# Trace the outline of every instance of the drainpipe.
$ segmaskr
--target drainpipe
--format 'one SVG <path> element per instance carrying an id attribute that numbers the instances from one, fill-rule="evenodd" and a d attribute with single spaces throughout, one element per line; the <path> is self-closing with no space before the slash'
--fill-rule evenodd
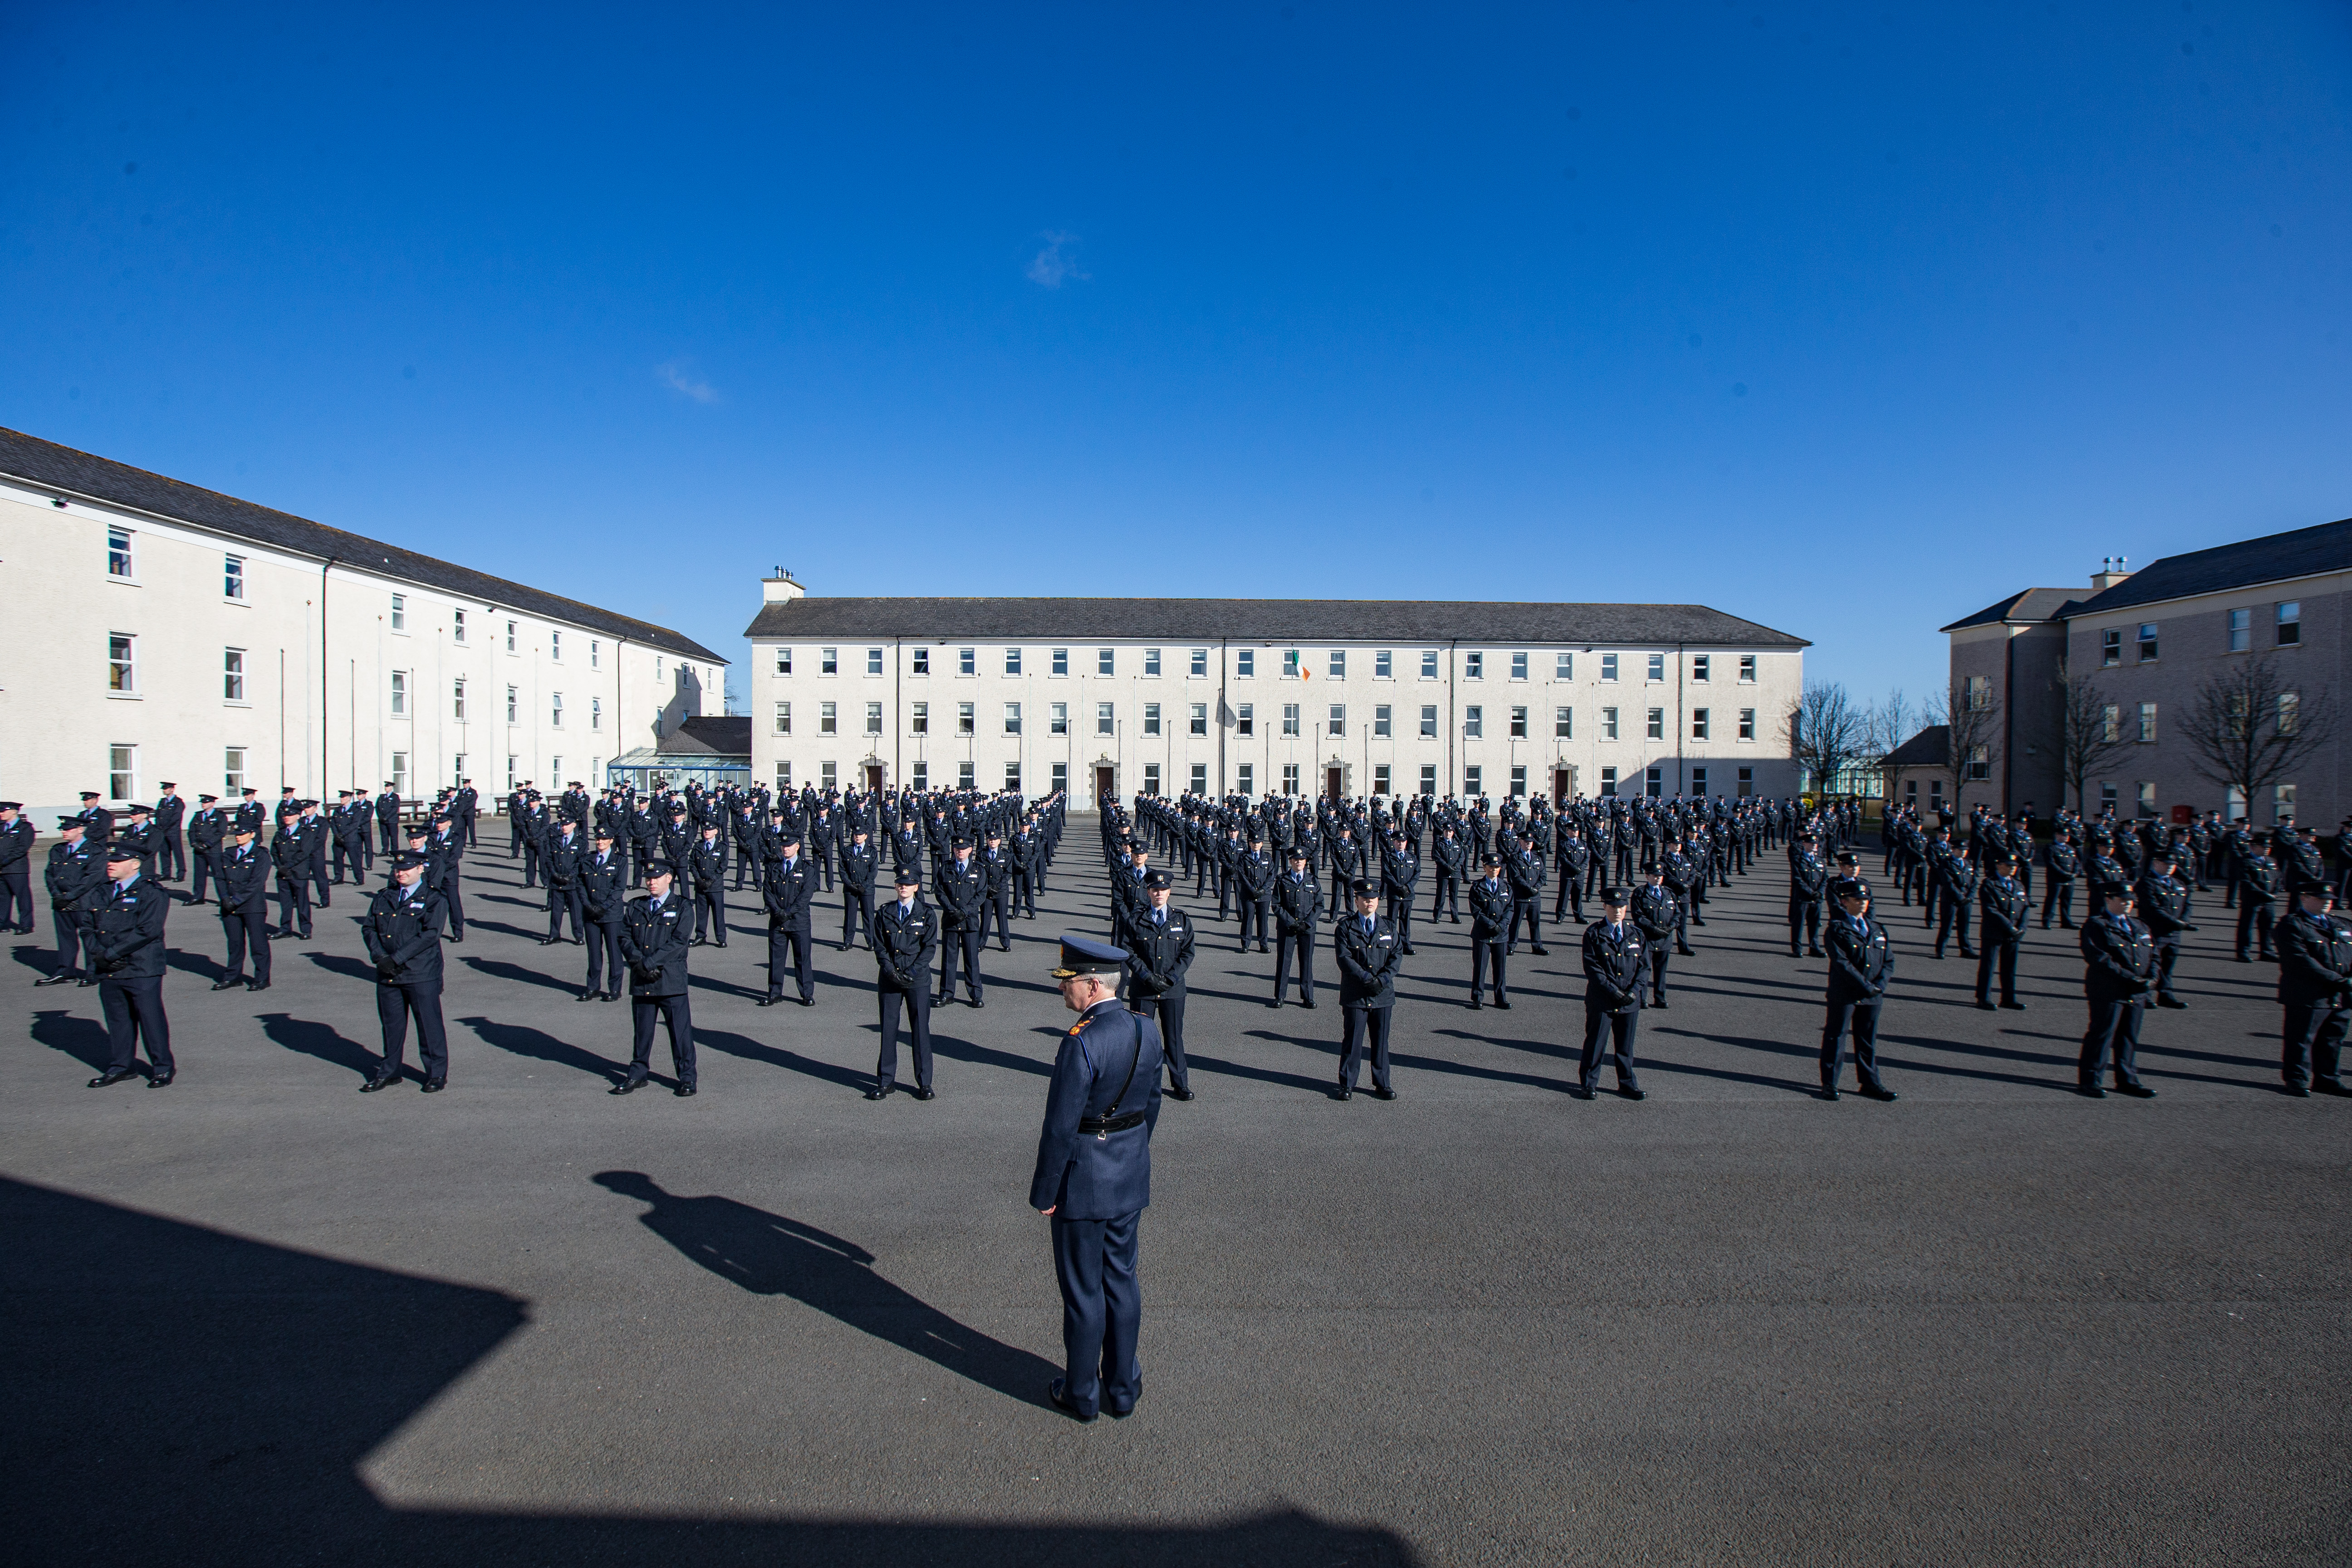
<path id="1" fill-rule="evenodd" d="M 320 735 L 321 750 L 321 772 L 320 775 L 320 792 L 322 795 L 330 764 L 328 709 L 329 705 L 329 662 L 327 605 L 328 577 L 336 558 L 329 557 L 322 565 L 320 601 Z"/>

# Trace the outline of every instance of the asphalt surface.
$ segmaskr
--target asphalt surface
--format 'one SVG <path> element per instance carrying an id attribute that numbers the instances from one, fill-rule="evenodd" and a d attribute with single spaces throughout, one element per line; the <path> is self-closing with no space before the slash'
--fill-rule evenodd
<path id="1" fill-rule="evenodd" d="M 1972 964 L 1930 959 L 1915 916 L 1893 910 L 1901 963 L 1881 1036 L 1896 1104 L 1814 1099 L 1822 964 L 1788 959 L 1772 861 L 1722 895 L 1640 1035 L 1646 1102 L 1569 1098 L 1581 1016 L 1573 931 L 1515 960 L 1512 1012 L 1466 1010 L 1467 926 L 1422 924 L 1395 1017 L 1398 1101 L 1332 1101 L 1338 1007 L 1268 1009 L 1270 963 L 1216 926 L 1193 968 L 1188 1037 L 1198 1100 L 1165 1107 L 1143 1239 L 1145 1398 L 1133 1418 L 1080 1427 L 1042 1404 L 1060 1348 L 1045 1224 L 1024 1204 L 1047 1064 L 1066 1017 L 1046 977 L 1056 931 L 1104 930 L 1093 819 L 1075 820 L 1042 914 L 989 962 L 988 1006 L 939 1009 L 939 1100 L 864 1101 L 876 1038 L 868 957 L 821 949 L 818 1005 L 757 1010 L 766 949 L 746 893 L 727 950 L 695 949 L 701 1095 L 605 1093 L 628 1048 L 627 1004 L 575 1004 L 582 950 L 535 946 L 545 921 L 492 823 L 467 867 L 468 940 L 448 950 L 452 1089 L 357 1095 L 377 1032 L 349 894 L 278 954 L 271 992 L 211 994 L 219 929 L 206 910 L 173 913 L 175 1086 L 83 1088 L 103 1047 L 95 989 L 36 988 L 47 936 L 20 939 L 0 982 L 31 1027 L 12 1047 L 0 1114 L 10 1369 L 0 1415 L 1 1526 L 22 1562 L 452 1563 L 2341 1563 L 2350 1558 L 2345 1230 L 2352 1104 L 2280 1093 L 2271 968 L 2230 962 L 2214 894 L 2181 967 L 2189 1011 L 2150 1014 L 2141 1063 L 2159 1100 L 2087 1101 L 2072 1092 L 2084 1009 L 2072 932 L 2032 933 L 2021 1015 L 1972 1009 Z"/>

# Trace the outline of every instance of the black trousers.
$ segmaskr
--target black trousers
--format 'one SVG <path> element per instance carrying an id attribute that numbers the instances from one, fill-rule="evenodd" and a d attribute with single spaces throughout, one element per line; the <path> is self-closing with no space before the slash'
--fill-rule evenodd
<path id="1" fill-rule="evenodd" d="M 219 870 L 216 850 L 200 848 L 193 855 L 191 901 L 200 903 L 205 901 L 209 881 L 218 881 Z"/>
<path id="2" fill-rule="evenodd" d="M 1472 970 L 1470 990 L 1473 1004 L 1479 1001 L 1486 972 L 1490 967 L 1493 999 L 1498 1005 L 1507 1000 L 1506 975 L 1507 945 L 1501 938 L 1481 939 L 1474 937 L 1471 946 Z"/>
<path id="3" fill-rule="evenodd" d="M 2078 1068 L 2078 1083 L 2085 1087 L 2096 1086 L 2108 1061 L 2112 1058 L 2115 1079 L 2118 1085 L 2137 1084 L 2136 1052 L 2146 1004 L 2142 1000 L 2113 1001 L 2094 998 L 2089 1001 L 2089 1026 L 2083 1040 Z"/>
<path id="4" fill-rule="evenodd" d="M 1639 1088 L 1634 1067 L 1634 1043 L 1640 1014 L 1638 1005 L 1616 1013 L 1589 1005 L 1586 1011 L 1586 1029 L 1580 1066 L 1580 1082 L 1588 1092 L 1596 1087 L 1604 1053 L 1610 1056 L 1620 1089 Z"/>
<path id="5" fill-rule="evenodd" d="M 388 821 L 379 817 L 377 821 L 377 827 L 380 853 L 389 856 L 398 853 L 404 847 L 399 840 L 398 826 L 396 821 Z"/>
<path id="6" fill-rule="evenodd" d="M 1410 947 L 1412 942 L 1411 928 L 1412 914 L 1412 898 L 1409 890 L 1400 895 L 1395 889 L 1390 889 L 1388 901 L 1390 917 L 1396 928 L 1401 947 Z"/>
<path id="7" fill-rule="evenodd" d="M 1254 900 L 1244 895 L 1238 904 L 1240 949 L 1246 950 L 1250 942 L 1252 928 L 1255 928 L 1257 944 L 1261 952 L 1267 948 L 1267 924 L 1270 906 L 1268 902 Z"/>
<path id="8" fill-rule="evenodd" d="M 1110 1219 L 1076 1220 L 1055 1215 L 1050 1222 L 1055 1276 L 1063 1300 L 1066 1365 L 1064 1396 L 1081 1415 L 1091 1416 L 1103 1407 L 1122 1412 L 1132 1407 L 1140 1394 L 1140 1367 L 1136 1353 L 1140 1324 L 1140 1292 L 1137 1268 L 1140 1211 Z"/>
<path id="9" fill-rule="evenodd" d="M 734 890 L 743 890 L 748 877 L 754 889 L 761 886 L 761 869 L 758 858 L 751 853 L 747 846 L 738 839 L 734 852 Z"/>
<path id="10" fill-rule="evenodd" d="M 1822 900 L 1819 899 L 1791 898 L 1788 907 L 1788 920 L 1791 953 L 1799 949 L 1801 933 L 1806 950 L 1820 952 L 1819 935 L 1822 917 Z"/>
<path id="11" fill-rule="evenodd" d="M 984 944 L 990 922 L 993 922 L 1001 951 L 1010 952 L 1010 883 L 983 903 L 982 920 L 982 939 Z"/>
<path id="12" fill-rule="evenodd" d="M 100 984 L 101 1010 L 106 1022 L 110 1047 L 110 1070 L 130 1070 L 134 1065 L 138 1046 L 143 1042 L 152 1072 L 165 1075 L 176 1070 L 170 1046 L 170 1030 L 162 998 L 163 976 L 120 979 L 101 978 Z"/>
<path id="13" fill-rule="evenodd" d="M 2019 941 L 2012 939 L 2005 942 L 1984 941 L 1979 947 L 1975 985 L 1976 1000 L 1980 1003 L 1989 1000 L 1989 989 L 1997 969 L 2003 1003 L 2014 1002 Z"/>
<path id="14" fill-rule="evenodd" d="M 31 932 L 35 923 L 29 871 L 21 868 L 0 874 L 0 929 L 22 932 Z"/>
<path id="15" fill-rule="evenodd" d="M 1650 937 L 1645 933 L 1651 974 L 1653 1005 L 1663 1002 L 1664 994 L 1664 981 L 1667 972 L 1670 951 L 1664 937 Z"/>
<path id="16" fill-rule="evenodd" d="M 694 890 L 695 927 L 694 940 L 701 941 L 710 937 L 716 945 L 722 948 L 727 945 L 727 931 L 724 887 L 721 882 L 698 887 Z"/>
<path id="17" fill-rule="evenodd" d="M 1390 1029 L 1392 1007 L 1342 1003 L 1343 1034 L 1339 1078 L 1342 1088 L 1355 1089 L 1368 1044 L 1374 1088 L 1385 1090 L 1391 1087 L 1390 1060 Z"/>
<path id="18" fill-rule="evenodd" d="M 782 930 L 772 927 L 768 932 L 768 997 L 780 1000 L 783 994 L 783 979 L 787 962 L 791 964 L 797 984 L 799 996 L 805 1001 L 814 999 L 814 987 L 810 966 L 811 933 L 805 930 Z"/>
<path id="19" fill-rule="evenodd" d="M 1220 863 L 1216 876 L 1218 900 L 1217 920 L 1222 921 L 1226 917 L 1238 891 L 1237 879 L 1229 868 Z"/>
<path id="20" fill-rule="evenodd" d="M 1033 919 L 1036 916 L 1035 895 L 1043 876 L 1028 872 L 1015 873 L 1013 883 L 1013 904 L 1028 917 Z"/>
<path id="21" fill-rule="evenodd" d="M 2048 876 L 2041 918 L 2043 929 L 2050 929 L 2053 909 L 2061 924 L 2071 925 L 2074 877 Z"/>
<path id="22" fill-rule="evenodd" d="M 870 952 L 872 946 L 870 931 L 873 900 L 872 888 L 845 883 L 843 896 L 843 929 L 839 945 L 844 952 L 852 949 L 862 935 Z"/>
<path id="23" fill-rule="evenodd" d="M 270 981 L 270 951 L 269 926 L 266 900 L 256 899 L 242 909 L 223 904 L 221 917 L 226 946 L 226 980 L 244 979 L 248 949 L 253 967 L 252 981 L 266 984 Z"/>
<path id="24" fill-rule="evenodd" d="M 308 874 L 299 879 L 290 880 L 281 877 L 278 880 L 278 890 L 280 910 L 279 927 L 281 933 L 290 935 L 298 933 L 306 939 L 311 934 L 312 920 Z"/>
<path id="25" fill-rule="evenodd" d="M 633 995 L 634 1045 L 629 1078 L 641 1079 L 648 1076 L 656 1017 L 666 1026 L 675 1074 L 680 1087 L 694 1087 L 697 1082 L 696 1058 L 692 1036 L 689 996 L 682 994 L 667 996 Z"/>
<path id="26" fill-rule="evenodd" d="M 579 886 L 575 883 L 568 886 L 550 885 L 548 901 L 549 913 L 548 938 L 561 940 L 567 915 L 574 940 L 584 940 L 584 895 Z"/>
<path id="27" fill-rule="evenodd" d="M 982 1000 L 983 984 L 980 964 L 983 932 L 976 921 L 973 926 L 947 929 L 941 931 L 940 996 L 951 1000 L 955 988 L 959 955 L 961 959 L 965 981 L 971 1001 Z"/>
<path id="28" fill-rule="evenodd" d="M 443 898 L 450 934 L 461 939 L 464 933 L 465 921 L 460 887 L 461 879 L 453 867 L 452 871 L 438 889 Z"/>
<path id="29" fill-rule="evenodd" d="M 2285 1084 L 2293 1088 L 2306 1088 L 2314 1077 L 2330 1085 L 2339 1081 L 2340 1056 L 2352 1014 L 2341 1002 L 2289 1005 L 2285 1009 L 2283 1034 L 2282 1075 Z"/>
<path id="30" fill-rule="evenodd" d="M 339 836 L 334 838 L 331 847 L 331 879 L 337 883 L 343 882 L 347 872 L 353 882 L 363 882 L 364 877 L 362 866 L 363 852 L 363 840 L 350 840 Z"/>
<path id="31" fill-rule="evenodd" d="M 1292 957 L 1295 952 L 1297 982 L 1302 1001 L 1312 1005 L 1315 990 L 1313 969 L 1315 941 L 1313 927 L 1296 931 L 1278 930 L 1276 941 L 1275 1003 L 1280 1004 L 1289 983 Z"/>
<path id="32" fill-rule="evenodd" d="M 625 976 L 625 967 L 619 942 L 620 921 L 617 917 L 608 921 L 589 920 L 585 926 L 587 954 L 586 989 L 593 992 L 603 990 L 608 960 L 612 989 L 618 992 Z"/>
<path id="33" fill-rule="evenodd" d="M 1539 924 L 1539 895 L 1523 894 L 1514 891 L 1511 922 L 1507 934 L 1507 946 L 1515 949 L 1519 924 L 1524 920 L 1530 947 L 1541 946 Z"/>
<path id="34" fill-rule="evenodd" d="M 925 1090 L 932 1086 L 933 1061 L 929 1018 L 932 1004 L 929 991 L 919 984 L 913 991 L 900 991 L 887 985 L 877 986 L 880 1035 L 877 1073 L 877 1084 L 887 1087 L 894 1083 L 898 1062 L 898 1040 L 902 1003 L 908 1021 L 917 1087 Z"/>
<path id="35" fill-rule="evenodd" d="M 1155 997 L 1130 994 L 1129 1004 L 1130 1011 L 1146 1017 L 1156 1017 L 1162 1037 L 1164 1056 L 1171 1083 L 1179 1091 L 1189 1091 L 1189 1068 L 1182 1044 L 1186 995 L 1181 985 L 1171 992 Z"/>
<path id="36" fill-rule="evenodd" d="M 1969 931 L 1972 909 L 1969 903 L 1952 895 L 1949 889 L 1943 889 L 1939 897 L 1938 921 L 1935 946 L 1937 956 L 1941 957 L 1948 936 L 1957 925 L 1959 946 L 1965 954 L 1971 945 Z"/>
<path id="37" fill-rule="evenodd" d="M 442 984 L 437 982 L 412 984 L 378 983 L 377 1000 L 383 1048 L 382 1072 L 396 1079 L 402 1073 L 409 1023 L 413 1016 L 416 1027 L 420 1061 L 427 1081 L 445 1081 L 448 1068 L 447 1043 L 442 1011 Z"/>
<path id="38" fill-rule="evenodd" d="M 525 874 L 522 886 L 527 889 L 537 886 L 540 857 L 536 842 L 525 839 L 522 843 L 522 856 Z"/>
<path id="39" fill-rule="evenodd" d="M 2274 923 L 2271 901 L 2249 898 L 2241 900 L 2237 922 L 2234 951 L 2238 957 L 2246 957 L 2250 933 L 2258 935 L 2261 953 L 2268 955 L 2273 950 Z"/>
<path id="40" fill-rule="evenodd" d="M 1458 874 L 1439 867 L 1433 879 L 1433 899 L 1430 919 L 1434 921 L 1444 914 L 1450 914 L 1452 919 L 1458 923 L 1459 914 L 1458 905 L 1461 879 Z"/>
<path id="41" fill-rule="evenodd" d="M 1882 1004 L 1878 999 L 1864 1001 L 1828 1003 L 1820 1051 L 1821 1081 L 1826 1090 L 1838 1088 L 1849 1037 L 1859 1083 L 1868 1088 L 1882 1088 L 1875 1055 L 1875 1040 Z"/>
<path id="42" fill-rule="evenodd" d="M 1558 923 L 1571 913 L 1580 923 L 1582 920 L 1583 883 L 1584 873 L 1575 868 L 1563 866 L 1559 868 L 1559 882 L 1551 918 Z"/>
<path id="43" fill-rule="evenodd" d="M 2158 967 L 2158 996 L 2163 999 L 2177 1000 L 2173 984 L 2173 973 L 2179 953 L 2179 935 L 2176 932 L 2156 938 L 2154 943 Z"/>
<path id="44" fill-rule="evenodd" d="M 163 831 L 159 840 L 156 859 L 158 879 L 177 880 L 185 879 L 188 868 L 183 837 L 184 829 L 175 828 Z"/>

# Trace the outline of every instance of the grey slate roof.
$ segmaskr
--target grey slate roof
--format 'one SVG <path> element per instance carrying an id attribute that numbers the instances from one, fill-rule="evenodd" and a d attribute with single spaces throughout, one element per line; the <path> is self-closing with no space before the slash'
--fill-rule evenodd
<path id="1" fill-rule="evenodd" d="M 2311 527 L 2164 558 L 2085 602 L 2074 614 L 2095 615 L 2146 604 L 2337 571 L 2352 570 L 2352 518 Z"/>
<path id="2" fill-rule="evenodd" d="M 887 638 L 930 641 L 961 638 L 1034 643 L 1106 638 L 1297 644 L 1391 640 L 1402 644 L 1577 644 L 1793 649 L 1811 646 L 1807 640 L 1700 605 L 1477 601 L 986 597 L 890 598 L 813 596 L 765 605 L 745 633 L 753 639 Z"/>
<path id="3" fill-rule="evenodd" d="M 751 751 L 751 719 L 748 716 L 707 715 L 687 718 L 667 737 L 659 750 L 667 753 L 688 754 L 705 752 L 714 755 L 748 757 Z"/>
<path id="4" fill-rule="evenodd" d="M 1946 725 L 1927 726 L 1887 755 L 1882 766 L 1888 770 L 1913 767 L 1944 766 L 1949 763 L 1949 728 Z"/>
<path id="5" fill-rule="evenodd" d="M 2008 596 L 1976 613 L 1938 629 L 1947 633 L 1977 626 L 2005 622 L 2034 623 L 2053 619 L 2064 613 L 2079 590 L 2036 586 Z"/>
<path id="6" fill-rule="evenodd" d="M 290 552 L 363 567 L 473 599 L 623 637 L 700 661 L 726 663 L 719 656 L 674 631 L 54 443 L 0 426 L 0 473 L 39 489 L 93 499 L 187 522 Z"/>

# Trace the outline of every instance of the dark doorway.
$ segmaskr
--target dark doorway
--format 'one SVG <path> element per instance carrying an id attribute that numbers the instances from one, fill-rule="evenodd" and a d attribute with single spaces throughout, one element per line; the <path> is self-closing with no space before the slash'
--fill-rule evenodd
<path id="1" fill-rule="evenodd" d="M 1574 787 L 1574 769 L 1564 765 L 1556 767 L 1553 771 L 1553 800 L 1555 806 L 1562 805 L 1570 799 Z"/>
<path id="2" fill-rule="evenodd" d="M 1343 767 L 1337 764 L 1326 766 L 1326 797 L 1335 803 L 1342 801 L 1345 797 L 1345 779 Z"/>
<path id="3" fill-rule="evenodd" d="M 880 793 L 884 786 L 884 767 L 878 763 L 868 763 L 865 768 L 866 790 L 870 793 Z"/>
<path id="4" fill-rule="evenodd" d="M 1113 803 L 1116 798 L 1116 787 L 1115 768 L 1108 764 L 1097 764 L 1095 770 L 1095 784 L 1096 803 L 1098 810 Z"/>

